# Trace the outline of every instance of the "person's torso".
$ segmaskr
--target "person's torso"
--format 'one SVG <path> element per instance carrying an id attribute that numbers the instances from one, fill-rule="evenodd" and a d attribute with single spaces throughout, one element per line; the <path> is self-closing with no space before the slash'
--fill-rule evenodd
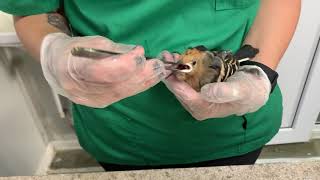
<path id="1" fill-rule="evenodd" d="M 201 122 L 194 119 L 180 104 L 175 97 L 163 84 L 159 84 L 140 94 L 127 98 L 102 109 L 97 109 L 73 104 L 73 114 L 77 133 L 80 142 L 83 147 L 100 161 L 119 164 L 151 165 L 162 164 L 175 164 L 196 162 L 237 155 L 258 148 L 268 141 L 277 132 L 280 125 L 282 107 L 280 89 L 276 88 L 268 103 L 256 113 L 249 114 L 245 118 L 237 116 L 231 116 L 226 118 L 210 119 Z M 228 49 L 234 51 L 240 47 L 246 34 L 253 22 L 259 5 L 259 0 L 203 0 L 199 1 L 185 0 L 168 0 L 156 1 L 138 0 L 133 2 L 129 0 L 99 1 L 99 3 L 87 0 L 78 0 L 76 1 L 65 1 L 65 12 L 75 32 L 81 36 L 96 35 L 101 35 L 111 39 L 116 42 L 143 45 L 147 57 L 155 57 L 163 50 L 181 53 L 189 47 L 203 45 L 211 49 Z M 271 110 L 273 114 L 268 114 Z"/>

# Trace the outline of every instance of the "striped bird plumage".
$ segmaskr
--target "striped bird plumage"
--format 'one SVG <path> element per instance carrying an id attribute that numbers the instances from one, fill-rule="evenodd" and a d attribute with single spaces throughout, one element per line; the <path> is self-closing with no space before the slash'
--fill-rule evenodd
<path id="1" fill-rule="evenodd" d="M 204 46 L 199 46 L 194 48 L 190 48 L 184 53 L 180 56 L 179 63 L 185 65 L 192 66 L 192 71 L 188 72 L 182 72 L 178 71 L 174 72 L 177 79 L 182 80 L 188 83 L 191 87 L 197 91 L 200 91 L 202 86 L 209 83 L 226 81 L 228 77 L 232 76 L 239 68 L 240 64 L 240 59 L 249 58 L 253 58 L 258 52 L 258 50 L 248 45 L 244 45 L 235 55 L 230 51 L 211 51 L 207 50 Z"/>

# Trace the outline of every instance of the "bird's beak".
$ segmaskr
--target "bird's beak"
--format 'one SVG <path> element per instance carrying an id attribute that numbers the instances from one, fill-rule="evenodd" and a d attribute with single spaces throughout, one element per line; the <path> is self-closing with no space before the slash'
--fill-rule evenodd
<path id="1" fill-rule="evenodd" d="M 189 63 L 179 63 L 181 64 L 177 64 L 177 66 L 175 68 L 176 71 L 184 73 L 189 73 L 193 70 L 193 66 Z"/>

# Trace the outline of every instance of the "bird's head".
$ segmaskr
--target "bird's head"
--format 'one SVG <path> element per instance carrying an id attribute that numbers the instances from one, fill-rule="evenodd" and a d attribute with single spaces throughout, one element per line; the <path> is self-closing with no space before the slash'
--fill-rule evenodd
<path id="1" fill-rule="evenodd" d="M 176 77 L 180 80 L 186 80 L 188 77 L 193 76 L 198 73 L 201 68 L 202 61 L 204 57 L 203 56 L 205 55 L 204 51 L 201 51 L 195 48 L 191 48 L 193 49 L 188 49 L 186 52 L 181 55 L 179 59 L 178 64 L 176 67 L 177 70 L 180 70 L 175 73 Z"/>
<path id="2" fill-rule="evenodd" d="M 214 57 L 213 53 L 201 47 L 194 47 L 196 48 L 191 48 L 181 55 L 179 59 L 178 64 L 176 67 L 179 71 L 176 71 L 175 74 L 177 78 L 178 79 L 183 81 L 188 79 L 189 78 L 193 77 L 192 78 L 196 77 L 200 78 L 204 76 L 204 73 L 206 73 L 208 68 L 211 67 L 212 63 L 213 63 Z"/>

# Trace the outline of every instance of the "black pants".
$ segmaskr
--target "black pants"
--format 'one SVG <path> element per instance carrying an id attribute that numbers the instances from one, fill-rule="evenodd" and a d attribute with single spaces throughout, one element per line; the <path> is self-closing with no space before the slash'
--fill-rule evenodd
<path id="1" fill-rule="evenodd" d="M 183 168 L 202 167 L 219 166 L 240 165 L 251 165 L 255 163 L 260 154 L 262 150 L 262 148 L 260 148 L 256 150 L 240 156 L 236 156 L 227 158 L 219 159 L 208 161 L 201 162 L 188 164 L 166 165 L 152 166 L 140 166 L 122 165 L 112 164 L 99 162 L 99 164 L 103 167 L 105 171 L 114 171 L 135 170 L 154 169 L 175 168 Z"/>

